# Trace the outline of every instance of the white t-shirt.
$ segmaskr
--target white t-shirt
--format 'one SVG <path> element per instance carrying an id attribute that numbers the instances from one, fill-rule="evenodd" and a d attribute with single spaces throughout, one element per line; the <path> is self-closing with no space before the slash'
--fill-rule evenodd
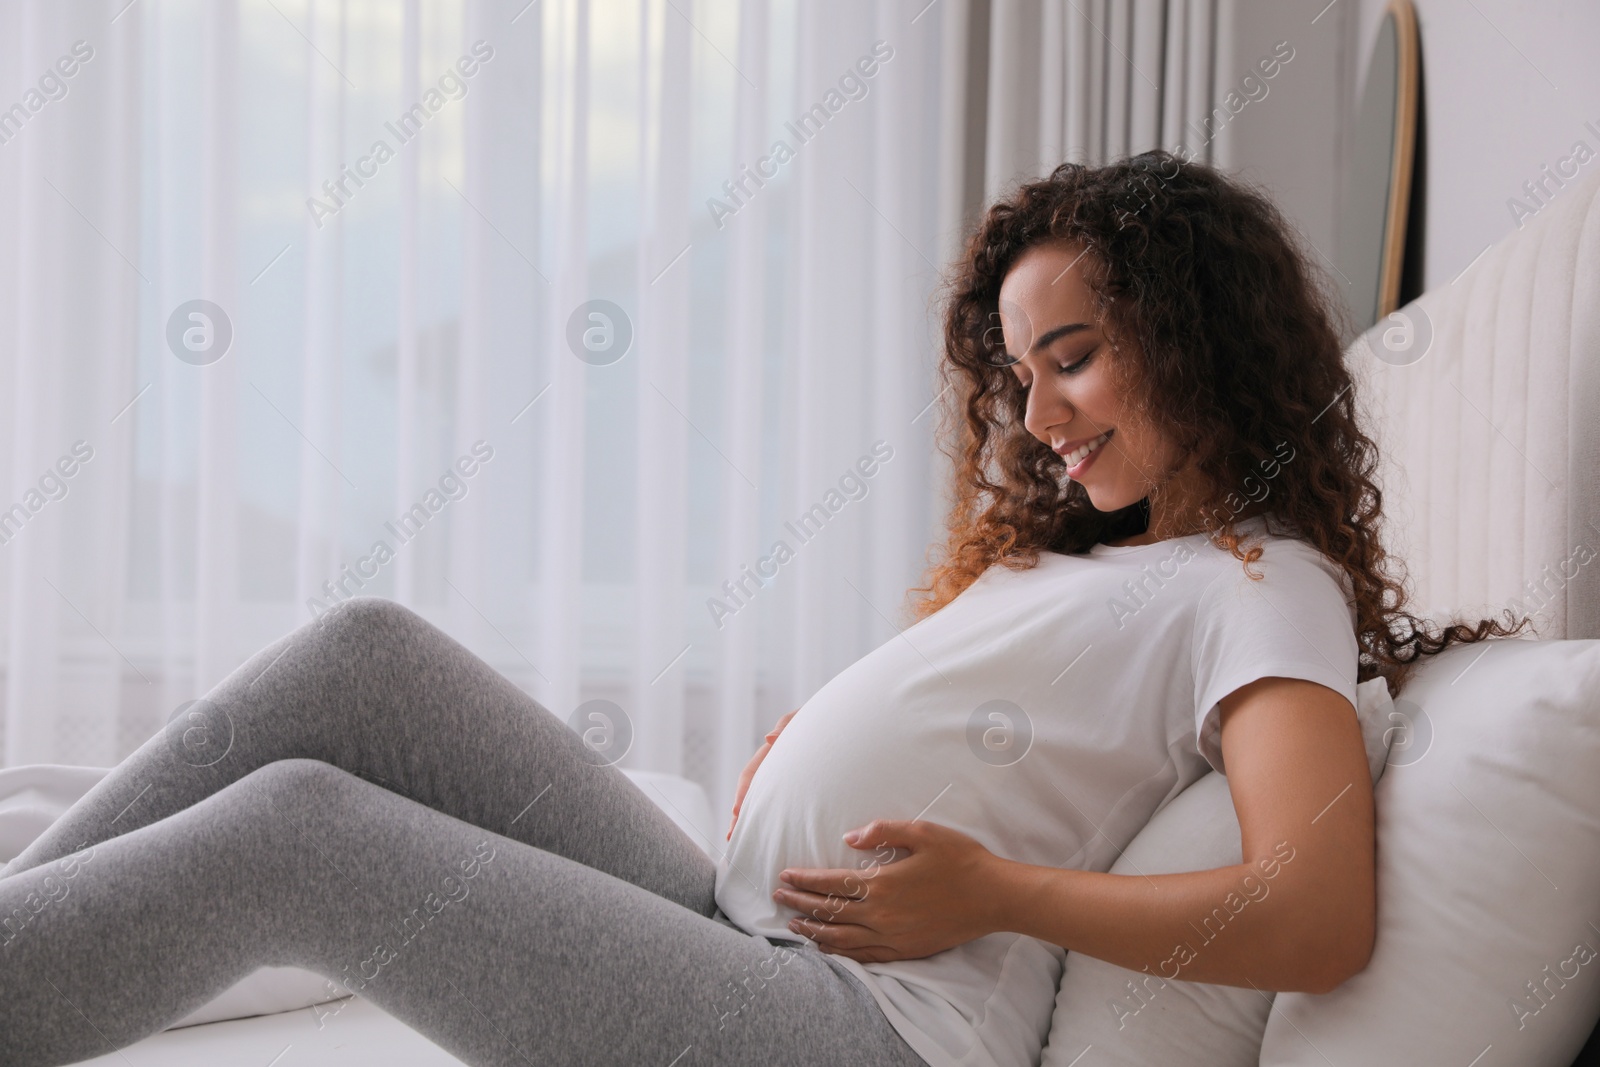
<path id="1" fill-rule="evenodd" d="M 1211 768 L 1221 769 L 1217 701 L 1257 677 L 1283 676 L 1313 680 L 1355 702 L 1358 650 L 1343 572 L 1306 542 L 1269 534 L 1249 580 L 1240 561 L 1201 534 L 1142 546 L 1095 546 L 1083 554 L 1042 553 L 1037 567 L 1022 572 L 995 565 L 942 609 L 914 624 L 831 679 L 799 709 L 754 775 L 717 875 L 715 900 L 737 927 L 778 940 L 800 940 L 786 925 L 798 913 L 770 897 L 785 867 L 866 869 L 875 854 L 846 846 L 840 835 L 875 818 L 928 820 L 969 834 L 999 856 L 1030 864 L 1105 871 L 1157 810 Z M 866 964 L 836 957 L 868 986 L 888 1018 L 916 1052 L 936 1067 L 1022 1067 L 1039 1063 L 1065 954 L 1061 946 L 1003 931 L 925 958 Z M 1236 525 L 1241 533 L 1264 530 L 1260 517 Z"/>

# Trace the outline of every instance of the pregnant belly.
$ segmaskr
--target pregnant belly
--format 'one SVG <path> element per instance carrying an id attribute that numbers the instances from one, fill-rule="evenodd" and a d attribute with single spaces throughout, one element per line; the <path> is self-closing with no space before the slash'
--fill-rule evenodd
<path id="1" fill-rule="evenodd" d="M 848 869 L 864 873 L 905 856 L 902 849 L 855 849 L 843 841 L 843 834 L 877 819 L 925 819 L 964 829 L 950 794 L 957 791 L 963 762 L 975 762 L 963 743 L 940 738 L 939 731 L 908 731 L 899 716 L 852 717 L 846 727 L 806 705 L 781 734 L 753 778 L 718 873 L 717 898 L 725 913 L 741 927 L 769 936 L 792 936 L 786 925 L 794 910 L 779 907 L 770 897 L 784 868 Z"/>

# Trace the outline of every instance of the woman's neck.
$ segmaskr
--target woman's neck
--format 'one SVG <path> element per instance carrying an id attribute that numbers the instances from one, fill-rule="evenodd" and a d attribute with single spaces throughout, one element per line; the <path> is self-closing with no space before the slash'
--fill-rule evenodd
<path id="1" fill-rule="evenodd" d="M 1153 522 L 1149 523 L 1145 531 L 1116 540 L 1103 542 L 1110 547 L 1130 547 L 1157 543 L 1166 540 L 1201 532 L 1215 532 L 1221 528 L 1219 523 L 1203 524 L 1191 521 L 1187 526 L 1183 527 L 1177 532 L 1170 532 L 1164 535 L 1157 532 L 1157 524 Z M 1265 514 L 1268 510 L 1262 501 L 1252 501 L 1248 506 L 1232 517 L 1232 522 L 1237 525 Z"/>

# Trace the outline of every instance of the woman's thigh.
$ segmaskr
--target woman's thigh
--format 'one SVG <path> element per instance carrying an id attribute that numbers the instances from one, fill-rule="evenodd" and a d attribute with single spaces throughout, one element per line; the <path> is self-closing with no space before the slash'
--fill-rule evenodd
<path id="1" fill-rule="evenodd" d="M 0 1062 L 17 1065 L 65 1063 L 110 1051 L 157 1032 L 261 965 L 294 965 L 317 971 L 371 1001 L 469 1064 L 837 1065 L 915 1067 L 923 1062 L 901 1041 L 865 989 L 810 947 L 781 945 L 748 934 L 601 871 L 449 816 L 318 761 L 290 760 L 270 764 L 179 813 L 60 861 L 0 881 L 0 910 L 27 915 L 0 943 L 0 995 L 8 1020 L 0 1030 Z"/>
<path id="2" fill-rule="evenodd" d="M 300 757 L 326 762 L 455 818 L 614 875 L 706 915 L 715 906 L 707 888 L 712 862 L 628 777 L 583 742 L 562 720 L 435 626 L 395 602 L 356 597 L 259 652 L 122 763 L 5 869 L 6 874 L 22 871 L 173 814 L 272 762 Z"/>

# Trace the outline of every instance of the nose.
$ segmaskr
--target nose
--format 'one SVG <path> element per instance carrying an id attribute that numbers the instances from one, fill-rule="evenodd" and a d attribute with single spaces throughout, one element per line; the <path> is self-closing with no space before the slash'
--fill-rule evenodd
<path id="1" fill-rule="evenodd" d="M 1058 386 L 1048 378 L 1041 382 L 1037 378 L 1027 394 L 1024 422 L 1025 429 L 1040 440 L 1049 441 L 1048 427 L 1070 421 L 1074 414 L 1072 407 Z"/>

